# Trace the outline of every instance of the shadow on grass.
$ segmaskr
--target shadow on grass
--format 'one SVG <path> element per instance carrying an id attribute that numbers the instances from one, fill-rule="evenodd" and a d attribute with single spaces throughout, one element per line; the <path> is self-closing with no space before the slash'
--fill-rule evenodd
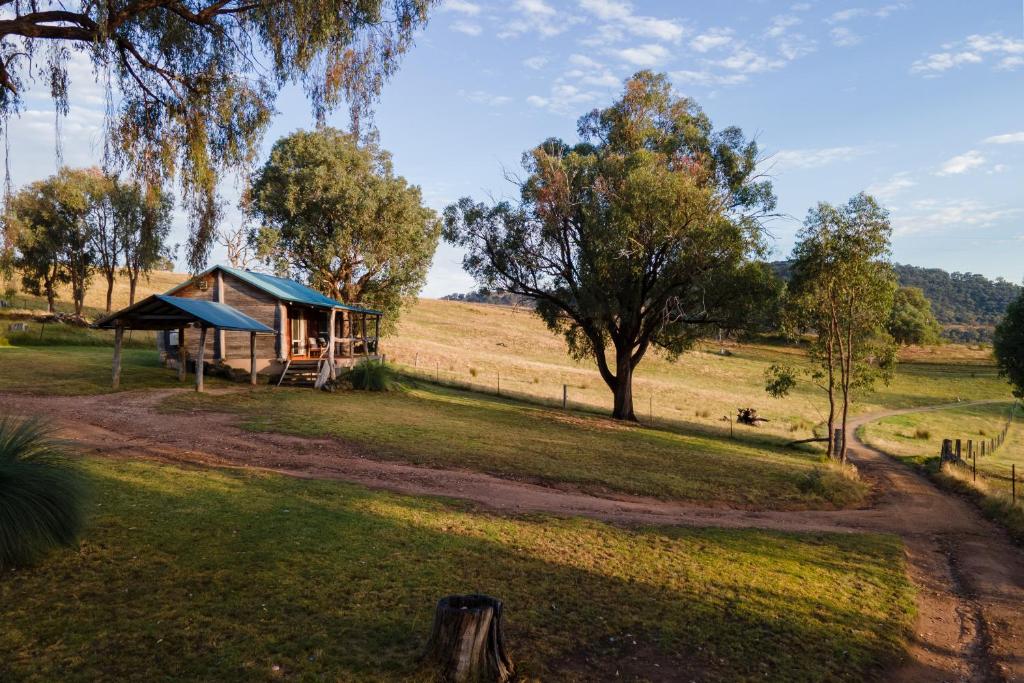
<path id="1" fill-rule="evenodd" d="M 642 652 L 629 671 L 642 678 L 664 678 L 665 667 L 680 667 L 707 680 L 867 680 L 899 652 L 909 601 L 896 540 L 870 536 L 796 536 L 745 531 L 623 530 L 592 522 L 534 517 L 508 519 L 469 511 L 464 506 L 370 492 L 355 486 L 213 471 L 198 472 L 148 464 L 85 461 L 99 495 L 81 552 L 55 554 L 44 566 L 0 578 L 0 649 L 8 653 L 0 670 L 6 678 L 82 679 L 163 678 L 242 680 L 274 677 L 355 680 L 419 680 L 415 659 L 428 633 L 434 601 L 448 593 L 483 592 L 500 596 L 507 604 L 508 636 L 514 657 L 527 677 L 591 680 L 595 671 L 611 672 Z"/>

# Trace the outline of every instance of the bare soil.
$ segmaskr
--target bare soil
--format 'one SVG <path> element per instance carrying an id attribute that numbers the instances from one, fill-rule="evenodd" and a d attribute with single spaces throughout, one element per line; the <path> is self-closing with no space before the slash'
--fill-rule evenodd
<path id="1" fill-rule="evenodd" d="M 655 524 L 767 529 L 788 532 L 880 532 L 898 534 L 904 541 L 910 577 L 918 590 L 918 615 L 907 659 L 886 678 L 895 681 L 1024 681 L 1024 552 L 966 501 L 936 489 L 926 478 L 853 438 L 851 458 L 876 492 L 868 508 L 833 511 L 757 511 L 695 505 L 624 496 L 599 497 L 568 489 L 559 489 L 463 470 L 428 468 L 374 459 L 373 453 L 344 441 L 247 432 L 237 427 L 234 416 L 209 412 L 159 413 L 156 406 L 173 391 L 149 391 L 85 397 L 0 395 L 0 412 L 47 416 L 59 426 L 62 435 L 85 452 L 109 457 L 146 458 L 183 465 L 236 467 L 272 471 L 298 477 L 337 479 L 406 494 L 443 496 L 467 501 L 492 510 L 508 513 L 540 512 L 584 516 L 618 524 L 639 525 Z M 916 410 L 905 410 L 860 417 L 857 425 L 882 417 Z"/>

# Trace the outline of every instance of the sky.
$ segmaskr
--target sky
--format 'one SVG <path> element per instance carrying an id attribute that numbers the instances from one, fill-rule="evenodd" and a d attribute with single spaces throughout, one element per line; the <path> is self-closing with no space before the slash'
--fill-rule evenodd
<path id="1" fill-rule="evenodd" d="M 806 211 L 820 201 L 839 203 L 866 189 L 891 210 L 895 261 L 1022 281 L 1024 270 L 1024 0 L 809 1 L 723 0 L 712 2 L 653 0 L 444 0 L 382 94 L 375 117 L 381 144 L 392 153 L 396 172 L 422 188 L 425 203 L 438 210 L 465 195 L 480 201 L 516 196 L 506 173 L 518 171 L 522 153 L 550 136 L 575 140 L 576 120 L 591 109 L 609 105 L 620 94 L 624 80 L 641 68 L 667 73 L 677 93 L 697 101 L 718 128 L 736 124 L 757 141 L 765 158 L 762 170 L 772 178 L 783 217 L 768 225 L 775 258 L 787 257 Z M 55 172 L 54 113 L 46 92 L 39 88 L 29 94 L 26 109 L 8 129 L 12 180 L 15 187 Z M 72 111 L 62 125 L 65 164 L 86 166 L 100 160 L 103 96 L 85 62 L 72 68 Z M 438 250 L 422 295 L 433 297 L 474 289 L 474 282 L 461 270 L 461 252 L 443 243 Z M 311 111 L 299 92 L 285 91 L 264 147 L 293 130 L 312 127 Z M 174 241 L 184 241 L 188 229 L 184 214 L 176 217 Z M 343 128 L 349 117 L 342 110 L 328 121 Z M 238 189 L 226 182 L 223 196 L 233 201 Z M 210 263 L 225 257 L 218 247 Z"/>

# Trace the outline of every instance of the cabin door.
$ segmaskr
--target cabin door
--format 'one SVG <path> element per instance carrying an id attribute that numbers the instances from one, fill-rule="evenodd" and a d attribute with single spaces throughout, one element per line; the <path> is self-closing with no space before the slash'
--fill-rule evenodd
<path id="1" fill-rule="evenodd" d="M 291 354 L 292 357 L 306 357 L 308 354 L 308 323 L 301 311 L 295 311 L 289 316 L 290 320 Z"/>

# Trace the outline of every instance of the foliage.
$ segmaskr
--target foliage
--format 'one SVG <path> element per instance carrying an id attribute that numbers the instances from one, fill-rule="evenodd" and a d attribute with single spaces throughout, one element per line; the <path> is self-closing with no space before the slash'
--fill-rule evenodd
<path id="1" fill-rule="evenodd" d="M 59 444 L 53 440 L 48 430 L 37 420 L 18 420 L 7 416 L 0 418 L 0 569 L 33 563 L 54 547 L 74 545 L 84 522 L 84 487 L 80 473 L 63 462 L 63 453 Z"/>
<path id="2" fill-rule="evenodd" d="M 465 198 L 445 209 L 446 240 L 468 250 L 462 265 L 486 289 L 506 291 L 536 300 L 536 311 L 552 331 L 562 333 L 574 358 L 593 357 L 614 398 L 613 417 L 633 420 L 632 372 L 653 345 L 677 357 L 701 335 L 720 327 L 740 327 L 759 300 L 771 295 L 772 280 L 748 260 L 761 247 L 761 219 L 776 206 L 770 183 L 757 177 L 758 147 L 734 127 L 715 132 L 709 119 L 693 101 L 673 96 L 667 77 L 643 71 L 627 81 L 621 99 L 578 120 L 580 142 L 574 145 L 552 138 L 523 155 L 528 176 L 520 185 L 520 201 L 486 206 Z"/>
<path id="3" fill-rule="evenodd" d="M 149 0 L 46 2 L 11 0 L 10 15 L 0 25 L 0 114 L 4 119 L 22 109 L 31 87 L 43 82 L 49 89 L 59 117 L 69 114 L 69 72 L 73 64 L 91 61 L 96 81 L 107 90 L 106 157 L 121 164 L 146 185 L 147 195 L 177 176 L 192 228 L 187 262 L 194 271 L 202 268 L 213 240 L 218 211 L 217 183 L 223 172 L 250 164 L 270 123 L 278 91 L 294 83 L 302 86 L 319 121 L 343 99 L 349 103 L 354 123 L 364 115 L 425 21 L 433 0 L 326 0 L 253 0 Z"/>
<path id="4" fill-rule="evenodd" d="M 299 131 L 276 141 L 266 164 L 256 173 L 251 190 L 251 213 L 260 225 L 253 237 L 261 257 L 280 271 L 282 264 L 292 276 L 307 280 L 312 287 L 347 303 L 362 303 L 384 311 L 383 325 L 393 326 L 401 309 L 411 303 L 422 288 L 440 235 L 440 225 L 434 212 L 422 205 L 421 190 L 393 172 L 390 154 L 371 142 L 360 144 L 356 136 L 328 127 L 320 127 L 313 131 Z"/>
<path id="5" fill-rule="evenodd" d="M 993 348 L 1001 374 L 1008 379 L 1013 389 L 1014 395 L 1020 398 L 1024 398 L 1024 291 L 1020 296 L 1008 306 L 1006 315 L 996 328 L 993 340 Z"/>
<path id="6" fill-rule="evenodd" d="M 792 366 L 774 363 L 765 369 L 765 380 L 766 390 L 768 394 L 775 398 L 785 398 L 797 385 L 798 381 L 797 377 L 798 373 Z"/>
<path id="7" fill-rule="evenodd" d="M 901 287 L 896 290 L 890 315 L 886 328 L 896 342 L 905 345 L 922 345 L 939 343 L 942 330 L 932 312 L 931 305 L 921 289 L 913 287 Z"/>
<path id="8" fill-rule="evenodd" d="M 345 377 L 354 389 L 370 391 L 391 391 L 398 387 L 393 369 L 382 362 L 368 360 L 359 363 L 349 370 Z"/>
<path id="9" fill-rule="evenodd" d="M 97 269 L 103 274 L 107 285 L 106 311 L 110 311 L 117 268 L 121 264 L 130 281 L 132 302 L 139 274 L 151 271 L 159 257 L 170 255 L 165 243 L 171 228 L 171 199 L 158 193 L 147 199 L 138 183 L 126 184 L 96 168 L 84 169 L 64 168 L 56 175 L 23 188 L 9 201 L 5 224 L 13 250 L 13 265 L 21 272 L 23 286 L 28 292 L 47 296 L 48 309 L 53 313 L 58 286 L 69 284 L 76 315 L 83 315 L 84 300 L 92 277 Z"/>
<path id="10" fill-rule="evenodd" d="M 789 325 L 792 330 L 811 330 L 814 334 L 809 353 L 815 366 L 811 376 L 828 396 L 827 434 L 832 435 L 838 410 L 844 435 L 853 391 L 870 389 L 877 378 L 889 381 L 897 350 L 883 328 L 892 309 L 895 280 L 888 260 L 891 230 L 887 213 L 869 196 L 863 193 L 853 197 L 843 208 L 821 203 L 810 211 L 793 252 L 792 276 L 789 286 Z M 774 395 L 785 395 L 792 386 L 792 374 L 774 372 L 767 376 L 767 390 Z M 846 439 L 842 441 L 838 453 L 833 452 L 833 443 L 829 438 L 828 453 L 846 462 Z M 837 394 L 842 402 L 837 406 Z"/>
<path id="11" fill-rule="evenodd" d="M 925 268 L 903 264 L 893 264 L 900 286 L 921 289 L 930 304 L 936 320 L 947 328 L 942 333 L 949 339 L 966 343 L 990 340 L 992 328 L 1004 315 L 1008 306 L 1022 291 L 1021 286 L 1002 279 L 990 280 L 982 275 L 974 273 L 949 272 L 936 268 Z M 785 281 L 791 277 L 792 261 L 778 261 L 770 265 Z"/>
<path id="12" fill-rule="evenodd" d="M 122 256 L 122 272 L 129 278 L 129 306 L 135 302 L 137 286 L 141 275 L 147 275 L 160 265 L 172 259 L 177 247 L 170 247 L 167 242 L 172 228 L 173 197 L 157 189 L 146 189 L 138 183 L 120 183 L 113 186 L 112 203 Z"/>

